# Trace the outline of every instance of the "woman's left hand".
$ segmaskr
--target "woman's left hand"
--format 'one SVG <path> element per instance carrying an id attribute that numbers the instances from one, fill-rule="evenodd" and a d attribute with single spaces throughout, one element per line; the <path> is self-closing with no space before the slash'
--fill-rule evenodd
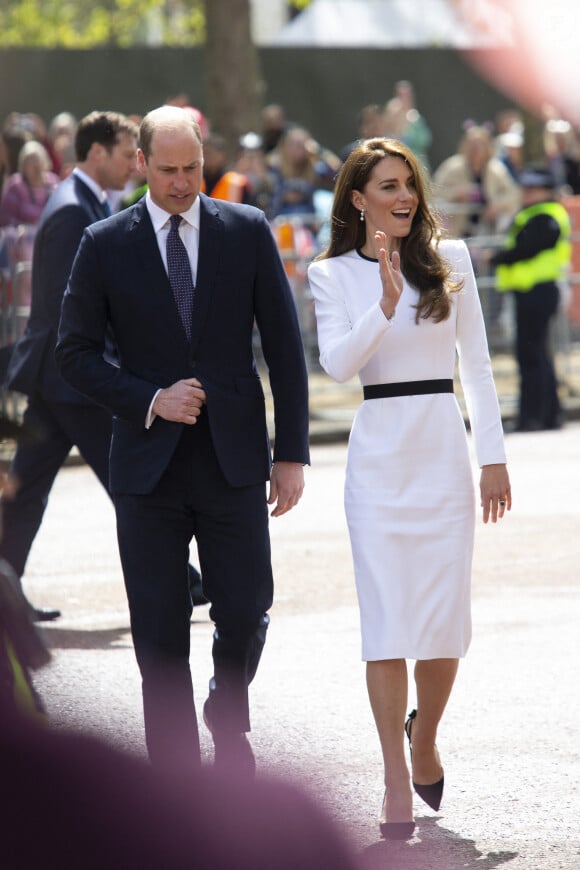
<path id="1" fill-rule="evenodd" d="M 400 256 L 398 251 L 393 251 L 392 255 L 389 255 L 388 240 L 384 232 L 376 231 L 374 238 L 375 251 L 378 260 L 383 292 L 380 304 L 385 315 L 389 320 L 394 313 L 403 289 L 403 277 L 400 266 Z"/>
<path id="2" fill-rule="evenodd" d="M 483 522 L 487 523 L 491 517 L 493 523 L 502 518 L 506 510 L 511 510 L 512 501 L 509 475 L 505 463 L 482 466 L 480 481 L 481 504 L 483 509 Z"/>

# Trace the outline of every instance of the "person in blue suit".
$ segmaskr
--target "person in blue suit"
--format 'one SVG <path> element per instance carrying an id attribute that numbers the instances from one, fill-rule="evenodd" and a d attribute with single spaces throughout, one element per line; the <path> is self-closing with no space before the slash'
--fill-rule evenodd
<path id="1" fill-rule="evenodd" d="M 111 418 L 109 413 L 69 386 L 59 374 L 54 359 L 54 354 L 62 299 L 72 264 L 85 227 L 110 215 L 105 190 L 123 188 L 135 167 L 138 127 L 125 116 L 115 112 L 92 112 L 79 122 L 75 143 L 77 163 L 71 175 L 61 182 L 49 199 L 41 217 L 35 239 L 33 255 L 31 312 L 24 334 L 12 350 L 6 381 L 8 387 L 28 397 L 23 422 L 26 430 L 37 435 L 19 443 L 9 473 L 17 482 L 16 495 L 2 500 L 4 530 L 0 554 L 11 566 L 18 578 L 22 578 L 30 550 L 41 523 L 54 480 L 73 446 L 77 447 L 104 487 L 108 488 L 108 454 L 111 435 Z M 39 622 L 60 617 L 59 609 L 45 609 L 30 605 L 32 617 Z"/>
<path id="2" fill-rule="evenodd" d="M 200 768 L 200 744 L 189 663 L 190 635 L 187 601 L 187 557 L 190 540 L 196 538 L 202 576 L 213 622 L 213 674 L 202 714 L 215 742 L 215 766 L 252 773 L 256 762 L 246 734 L 250 731 L 248 687 L 256 672 L 266 635 L 273 592 L 268 511 L 276 518 L 296 506 L 304 487 L 303 465 L 308 463 L 308 380 L 296 308 L 277 247 L 263 212 L 255 207 L 212 199 L 201 193 L 203 158 L 201 131 L 189 113 L 180 108 L 164 106 L 147 113 L 141 124 L 138 166 L 149 184 L 146 197 L 130 208 L 85 230 L 63 301 L 56 357 L 62 376 L 76 389 L 114 414 L 109 474 L 117 517 L 118 540 L 130 610 L 132 635 L 142 681 L 146 741 L 151 762 L 160 767 Z M 273 462 L 268 435 L 263 389 L 252 350 L 253 323 L 258 327 L 274 403 L 275 424 Z M 119 353 L 119 368 L 103 356 L 108 328 L 112 328 Z M 175 244 L 179 249 L 179 268 L 175 274 Z M 178 284 L 184 295 L 177 301 L 173 294 Z"/>

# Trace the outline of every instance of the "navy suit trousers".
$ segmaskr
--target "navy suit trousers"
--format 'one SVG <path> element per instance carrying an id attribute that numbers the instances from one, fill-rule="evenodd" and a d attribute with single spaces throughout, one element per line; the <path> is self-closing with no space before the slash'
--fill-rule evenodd
<path id="1" fill-rule="evenodd" d="M 273 589 L 265 484 L 235 488 L 226 482 L 215 455 L 205 411 L 194 426 L 185 427 L 172 460 L 154 491 L 148 495 L 115 494 L 119 546 L 129 604 L 133 640 L 142 678 L 147 747 L 153 763 L 170 763 L 175 754 L 189 748 L 189 757 L 199 757 L 199 741 L 189 665 L 190 633 L 187 569 L 190 541 L 196 539 L 205 594 L 211 603 L 210 615 L 216 626 L 212 650 L 214 667 L 210 696 L 212 726 L 221 731 L 249 732 L 248 686 L 256 671 L 264 643 Z"/>

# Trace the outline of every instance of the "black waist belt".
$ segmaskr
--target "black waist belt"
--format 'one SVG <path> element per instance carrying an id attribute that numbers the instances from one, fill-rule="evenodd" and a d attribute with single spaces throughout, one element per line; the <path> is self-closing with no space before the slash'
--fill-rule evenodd
<path id="1" fill-rule="evenodd" d="M 368 385 L 363 387 L 364 400 L 372 399 L 416 395 L 443 393 L 453 393 L 453 379 L 434 379 L 428 380 L 401 382 L 397 383 Z"/>

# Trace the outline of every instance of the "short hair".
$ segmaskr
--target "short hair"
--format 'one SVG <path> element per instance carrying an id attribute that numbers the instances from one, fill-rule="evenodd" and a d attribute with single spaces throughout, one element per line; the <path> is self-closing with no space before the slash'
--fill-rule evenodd
<path id="1" fill-rule="evenodd" d="M 109 153 L 118 142 L 121 135 L 126 134 L 138 139 L 138 129 L 136 124 L 124 115 L 116 112 L 106 111 L 95 111 L 82 118 L 78 125 L 75 136 L 75 149 L 76 159 L 81 162 L 85 161 L 93 144 L 101 144 Z"/>
<path id="2" fill-rule="evenodd" d="M 146 113 L 141 123 L 139 133 L 140 147 L 147 162 L 152 152 L 152 141 L 155 131 L 160 129 L 171 130 L 176 130 L 185 126 L 189 127 L 202 145 L 203 141 L 202 131 L 192 112 L 180 107 L 165 105 Z"/>

